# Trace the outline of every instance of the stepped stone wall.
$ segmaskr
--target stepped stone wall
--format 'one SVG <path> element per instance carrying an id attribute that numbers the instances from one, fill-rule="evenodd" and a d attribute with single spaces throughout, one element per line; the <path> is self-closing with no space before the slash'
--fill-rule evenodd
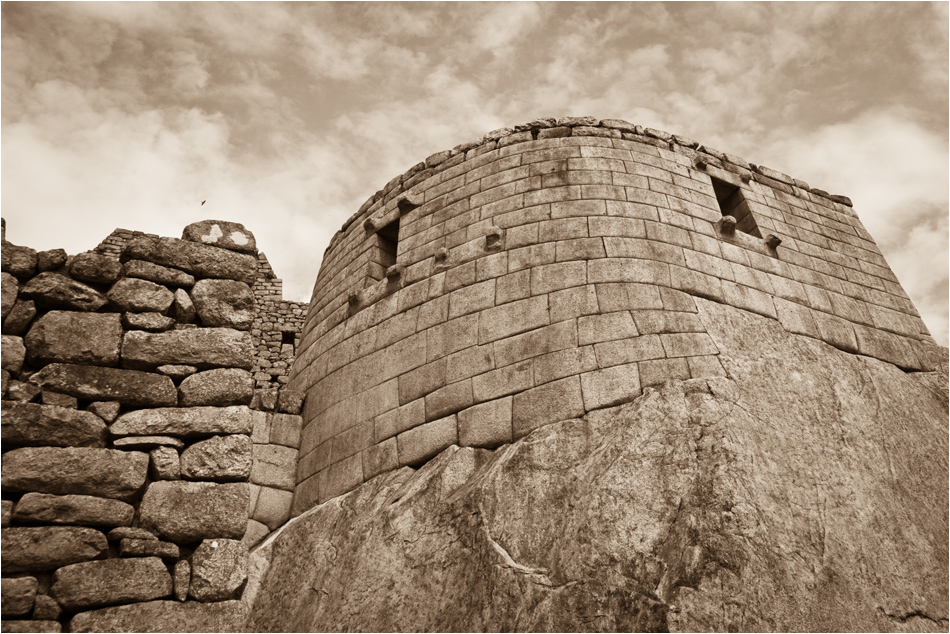
<path id="1" fill-rule="evenodd" d="M 696 316 L 696 296 L 776 319 L 786 331 L 822 340 L 846 352 L 878 358 L 910 371 L 934 369 L 940 355 L 923 322 L 846 197 L 826 193 L 789 176 L 675 135 L 619 121 L 585 117 L 541 120 L 492 132 L 482 139 L 426 158 L 371 197 L 332 239 L 316 282 L 289 385 L 306 393 L 294 506 L 295 515 L 401 465 L 417 466 L 451 445 L 493 447 L 516 440 L 538 427 L 634 399 L 646 387 L 670 380 L 724 376 L 717 347 Z"/>
<path id="2" fill-rule="evenodd" d="M 117 230 L 94 251 L 68 257 L 63 249 L 38 252 L 2 241 L 2 333 L 2 569 L 3 631 L 147 631 L 236 631 L 242 627 L 241 595 L 246 582 L 248 549 L 289 519 L 301 425 L 301 395 L 282 387 L 280 365 L 291 363 L 300 305 L 282 302 L 280 284 L 250 233 L 236 223 L 206 221 L 187 226 L 181 240 Z M 281 344 L 281 333 L 289 333 L 290 344 Z"/>

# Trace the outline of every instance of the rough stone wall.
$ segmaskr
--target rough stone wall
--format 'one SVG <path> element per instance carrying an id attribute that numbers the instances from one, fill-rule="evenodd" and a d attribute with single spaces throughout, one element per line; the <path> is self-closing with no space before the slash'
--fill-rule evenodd
<path id="1" fill-rule="evenodd" d="M 250 284 L 257 281 L 260 263 L 251 234 L 236 224 L 208 221 L 188 226 L 181 240 L 118 230 L 97 251 L 69 256 L 62 250 L 39 252 L 3 241 L 2 434 L 2 590 L 4 631 L 152 631 L 227 631 L 241 628 L 240 598 L 247 573 L 247 550 L 289 518 L 301 424 L 301 397 L 289 390 L 256 388 L 252 373 L 257 357 L 251 331 L 260 318 Z"/>
<path id="2" fill-rule="evenodd" d="M 909 370 L 933 369 L 939 355 L 920 317 L 845 197 L 828 194 L 786 175 L 673 135 L 627 123 L 583 118 L 538 121 L 493 132 L 481 140 L 430 156 L 371 197 L 331 241 L 316 283 L 289 385 L 307 393 L 293 513 L 298 514 L 381 473 L 404 465 L 417 466 L 451 445 L 494 447 L 522 437 L 535 428 L 636 398 L 643 388 L 666 380 L 723 376 L 717 348 L 695 316 L 694 297 L 706 298 L 775 319 L 787 331 L 822 340 L 848 352 L 875 357 Z"/>

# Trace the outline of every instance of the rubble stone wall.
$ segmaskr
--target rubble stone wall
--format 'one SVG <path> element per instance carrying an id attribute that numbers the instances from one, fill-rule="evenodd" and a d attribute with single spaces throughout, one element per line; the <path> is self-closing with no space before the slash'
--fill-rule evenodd
<path id="1" fill-rule="evenodd" d="M 844 351 L 878 358 L 908 370 L 933 369 L 938 351 L 914 307 L 845 197 L 828 194 L 786 175 L 681 137 L 623 122 L 584 118 L 540 120 L 490 133 L 485 138 L 428 157 L 372 196 L 332 239 L 316 282 L 289 384 L 306 394 L 294 506 L 295 515 L 390 469 L 419 465 L 450 445 L 493 447 L 518 439 L 535 428 L 635 398 L 644 388 L 667 380 L 723 376 L 717 348 L 696 317 L 696 296 L 776 319 L 787 331 L 822 340 Z"/>
<path id="2" fill-rule="evenodd" d="M 262 316 L 260 307 L 275 298 L 272 270 L 266 283 L 259 282 L 266 259 L 257 253 L 252 234 L 234 223 L 207 221 L 187 226 L 181 240 L 118 230 L 95 251 L 69 256 L 61 250 L 39 252 L 4 241 L 2 249 L 2 511 L 3 631 L 150 631 L 160 622 L 162 631 L 237 631 L 242 627 L 241 596 L 247 576 L 247 550 L 290 518 L 301 423 L 301 396 L 272 382 L 256 383 L 253 372 L 264 357 L 255 344 L 253 330 L 290 326 L 293 316 L 278 322 L 273 306 Z M 260 283 L 268 290 L 266 296 L 254 291 Z"/>

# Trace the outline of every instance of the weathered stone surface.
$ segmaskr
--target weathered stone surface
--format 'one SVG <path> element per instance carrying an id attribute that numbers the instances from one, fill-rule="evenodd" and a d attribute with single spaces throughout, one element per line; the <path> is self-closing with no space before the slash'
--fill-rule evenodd
<path id="1" fill-rule="evenodd" d="M 70 631 L 76 632 L 243 632 L 244 610 L 241 601 L 228 601 L 211 603 L 164 601 L 154 601 L 106 608 L 77 614 L 70 622 Z"/>
<path id="2" fill-rule="evenodd" d="M 109 546 L 104 535 L 96 529 L 80 527 L 13 527 L 3 530 L 0 534 L 2 542 L 2 558 L 0 558 L 0 569 L 4 573 L 26 572 L 51 570 L 64 566 L 93 559 L 101 555 Z"/>
<path id="3" fill-rule="evenodd" d="M 174 592 L 175 598 L 179 601 L 186 601 L 188 594 L 190 585 L 191 573 L 191 567 L 189 561 L 185 560 L 181 560 L 175 563 L 173 574 Z"/>
<path id="4" fill-rule="evenodd" d="M 0 364 L 3 369 L 15 374 L 21 370 L 25 359 L 26 349 L 22 338 L 10 335 L 2 335 L 0 338 L 0 357 L 2 357 Z"/>
<path id="5" fill-rule="evenodd" d="M 40 272 L 58 270 L 67 264 L 67 254 L 65 250 L 60 248 L 37 252 L 37 267 Z"/>
<path id="6" fill-rule="evenodd" d="M 225 436 L 217 436 L 196 443 L 184 450 L 181 455 L 181 474 L 184 479 L 193 480 L 206 480 L 218 482 L 238 482 L 247 480 L 251 472 L 252 446 L 250 437 L 246 435 L 229 435 Z"/>
<path id="7" fill-rule="evenodd" d="M 0 298 L 3 298 L 0 302 L 0 317 L 5 319 L 13 308 L 17 299 L 19 288 L 19 284 L 16 278 L 8 273 L 4 272 L 0 274 Z"/>
<path id="8" fill-rule="evenodd" d="M 176 289 L 174 299 L 170 312 L 171 316 L 175 318 L 180 324 L 189 324 L 194 322 L 196 318 L 196 310 L 189 294 L 184 289 Z"/>
<path id="9" fill-rule="evenodd" d="M 241 541 L 226 539 L 206 539 L 198 547 L 192 556 L 191 563 L 192 571 L 189 595 L 200 601 L 220 601 L 233 599 L 246 580 L 248 572 L 248 549 Z"/>
<path id="10" fill-rule="evenodd" d="M 185 438 L 190 438 L 220 434 L 250 434 L 252 429 L 252 412 L 247 406 L 225 407 L 162 408 L 147 410 L 135 410 L 120 416 L 110 429 L 113 436 L 125 436 L 136 435 L 143 436 L 168 435 Z"/>
<path id="11" fill-rule="evenodd" d="M 171 305 L 174 299 L 174 294 L 165 287 L 146 280 L 135 278 L 123 278 L 114 284 L 105 297 L 120 310 L 130 312 L 153 312 L 164 313 Z"/>
<path id="12" fill-rule="evenodd" d="M 118 500 L 86 495 L 54 495 L 38 493 L 26 493 L 18 503 L 13 516 L 17 522 L 27 524 L 79 525 L 102 527 L 130 526 L 134 515 L 134 506 Z"/>
<path id="13" fill-rule="evenodd" d="M 249 498 L 249 490 L 247 483 L 236 483 L 220 484 L 204 482 L 170 481 L 153 482 L 147 489 L 140 508 L 141 525 L 163 537 L 180 544 L 195 543 L 207 538 L 241 539 L 246 529 Z"/>
<path id="14" fill-rule="evenodd" d="M 119 315 L 104 313 L 87 313 L 68 311 L 52 311 L 40 317 L 33 325 L 24 339 L 28 350 L 28 359 L 35 365 L 57 362 L 101 366 L 117 366 L 119 359 L 119 354 L 122 337 L 122 330 Z"/>
<path id="15" fill-rule="evenodd" d="M 116 401 L 128 407 L 153 407 L 174 406 L 177 402 L 177 391 L 170 377 L 151 373 L 123 369 L 54 363 L 47 366 L 31 377 L 30 381 L 42 387 L 90 401 Z"/>
<path id="16" fill-rule="evenodd" d="M 278 398 L 277 409 L 280 413 L 298 415 L 302 408 L 305 395 L 297 390 L 285 389 L 280 390 Z"/>
<path id="17" fill-rule="evenodd" d="M 60 308 L 70 310 L 94 312 L 106 304 L 107 300 L 103 294 L 84 284 L 62 275 L 51 272 L 44 272 L 31 279 L 20 291 L 20 298 L 34 300 L 37 306 L 47 310 Z"/>
<path id="18" fill-rule="evenodd" d="M 3 455 L 2 489 L 13 492 L 36 492 L 60 495 L 92 495 L 123 500 L 127 500 L 135 496 L 144 485 L 148 466 L 148 457 L 145 453 L 93 448 L 28 447 L 9 451 Z"/>
<path id="19" fill-rule="evenodd" d="M 262 486 L 258 494 L 253 514 L 253 519 L 264 524 L 271 530 L 275 530 L 289 519 L 292 505 L 293 495 L 291 491 L 282 490 L 270 487 Z"/>
<path id="20" fill-rule="evenodd" d="M 134 369 L 149 369 L 164 365 L 192 365 L 200 369 L 226 368 L 231 367 L 250 370 L 253 365 L 253 344 L 249 333 L 227 328 L 199 328 L 184 330 L 176 330 L 160 333 L 151 333 L 136 331 L 126 333 L 123 340 L 122 366 Z"/>
<path id="21" fill-rule="evenodd" d="M 184 448 L 184 442 L 177 438 L 170 436 L 131 436 L 123 438 L 118 438 L 113 441 L 114 448 L 129 449 L 137 449 L 149 451 L 154 448 L 164 446 L 179 449 Z"/>
<path id="22" fill-rule="evenodd" d="M 249 330 L 254 318 L 255 299 L 250 287 L 242 282 L 231 280 L 205 279 L 197 282 L 191 292 L 191 297 L 199 318 L 204 326 L 213 327 L 227 327 L 242 330 Z"/>
<path id="23" fill-rule="evenodd" d="M 155 448 L 150 451 L 150 474 L 154 480 L 181 480 L 181 472 L 180 457 L 179 453 L 175 448 L 167 446 L 163 446 Z"/>
<path id="24" fill-rule="evenodd" d="M 123 274 L 122 264 L 115 259 L 92 251 L 78 254 L 72 257 L 67 265 L 67 271 L 72 278 L 85 282 L 104 284 L 114 284 Z"/>
<path id="25" fill-rule="evenodd" d="M 127 260 L 125 264 L 125 276 L 142 279 L 166 286 L 190 288 L 194 285 L 194 277 L 182 271 L 175 269 L 140 260 Z"/>
<path id="26" fill-rule="evenodd" d="M 35 620 L 46 621 L 54 621 L 60 618 L 62 610 L 58 603 L 51 597 L 47 595 L 40 595 L 35 598 L 33 617 Z"/>
<path id="27" fill-rule="evenodd" d="M 18 336 L 22 336 L 26 331 L 36 314 L 35 302 L 31 300 L 17 300 L 11 311 L 6 317 L 3 322 L 3 333 Z"/>
<path id="28" fill-rule="evenodd" d="M 120 541 L 119 548 L 119 553 L 120 557 L 158 557 L 165 559 L 177 560 L 179 556 L 179 548 L 175 544 L 154 539 L 145 539 L 125 538 Z"/>
<path id="29" fill-rule="evenodd" d="M 105 447 L 108 432 L 105 423 L 96 415 L 74 409 L 42 404 L 3 401 L 0 426 L 4 448 L 34 446 L 77 447 Z"/>
<path id="30" fill-rule="evenodd" d="M 124 539 L 140 539 L 157 540 L 158 538 L 152 533 L 144 529 L 135 527 L 118 527 L 111 530 L 107 535 L 108 541 L 113 542 L 120 541 Z"/>
<path id="31" fill-rule="evenodd" d="M 296 473 L 297 449 L 277 445 L 265 444 L 254 444 L 253 449 L 253 461 L 250 480 L 256 484 L 290 490 L 294 490 Z"/>
<path id="32" fill-rule="evenodd" d="M 33 608 L 38 585 L 35 577 L 26 576 L 18 578 L 3 578 L 0 582 L 0 608 L 4 618 L 27 616 Z M 247 566 L 245 561 L 244 569 L 246 574 Z"/>
<path id="33" fill-rule="evenodd" d="M 256 241 L 252 233 L 245 228 L 242 224 L 233 222 L 216 220 L 205 220 L 190 224 L 183 230 L 182 239 L 188 241 L 213 245 L 225 249 L 242 253 L 257 254 Z"/>
<path id="34" fill-rule="evenodd" d="M 257 258 L 251 255 L 237 253 L 213 246 L 171 238 L 138 237 L 129 242 L 120 259 L 124 261 L 131 259 L 138 259 L 182 270 L 197 277 L 225 279 L 233 279 L 253 284 L 256 277 Z"/>
<path id="35" fill-rule="evenodd" d="M 247 630 L 517 631 L 860 631 L 946 630 L 948 601 L 947 366 L 935 373 L 907 373 L 877 360 L 841 352 L 819 341 L 786 333 L 775 321 L 697 298 L 698 314 L 717 347 L 729 378 L 677 380 L 646 390 L 630 403 L 543 427 L 496 451 L 450 448 L 416 472 L 405 468 L 379 477 L 298 517 L 252 556 L 252 570 L 271 566 L 250 579 L 244 596 L 253 601 Z"/>
<path id="36" fill-rule="evenodd" d="M 5 620 L 0 623 L 0 632 L 20 633 L 19 632 L 43 633 L 47 632 L 52 633 L 57 633 L 62 632 L 62 627 L 60 623 L 56 621 L 46 620 Z"/>
<path id="37" fill-rule="evenodd" d="M 109 423 L 113 422 L 118 415 L 122 404 L 117 401 L 97 401 L 92 403 L 87 407 L 87 411 L 91 412 L 99 417 L 106 422 Z"/>
<path id="38" fill-rule="evenodd" d="M 132 330 L 144 330 L 152 332 L 162 332 L 170 329 L 176 324 L 175 319 L 163 315 L 157 312 L 151 312 L 133 313 L 123 313 L 122 318 L 122 325 L 126 328 Z"/>
<path id="39" fill-rule="evenodd" d="M 159 373 L 167 375 L 174 379 L 183 379 L 196 373 L 198 370 L 195 366 L 181 365 L 164 365 L 156 368 L 155 371 Z"/>
<path id="40" fill-rule="evenodd" d="M 14 507 L 13 502 L 9 500 L 2 500 L 2 506 L 0 506 L 2 509 L 2 519 L 0 519 L 0 524 L 4 528 L 9 527 Z"/>
<path id="41" fill-rule="evenodd" d="M 270 530 L 267 525 L 255 520 L 251 519 L 248 522 L 248 526 L 244 537 L 242 541 L 249 549 L 254 547 L 270 534 Z"/>
<path id="42" fill-rule="evenodd" d="M 179 386 L 179 405 L 183 407 L 200 406 L 217 406 L 248 405 L 253 397 L 254 389 L 254 379 L 250 372 L 235 368 L 220 368 L 197 373 L 185 378 Z"/>
<path id="43" fill-rule="evenodd" d="M 41 388 L 33 383 L 22 382 L 14 380 L 10 380 L 5 399 L 20 402 L 32 402 L 41 392 Z M 6 369 L 2 371 L 9 373 Z"/>
<path id="44" fill-rule="evenodd" d="M 37 263 L 37 255 L 35 250 L 28 247 L 18 246 L 4 240 L 0 249 L 2 253 L 2 271 L 10 274 L 19 279 L 23 280 L 28 278 L 34 274 Z"/>
<path id="45" fill-rule="evenodd" d="M 78 400 L 74 397 L 47 390 L 42 390 L 40 398 L 40 402 L 44 405 L 48 405 L 72 409 L 78 409 Z"/>
<path id="46" fill-rule="evenodd" d="M 172 592 L 172 578 L 162 561 L 156 557 L 144 558 L 112 559 L 79 563 L 60 568 L 54 573 L 51 594 L 64 609 L 73 611 L 131 602 L 148 601 L 169 596 Z"/>

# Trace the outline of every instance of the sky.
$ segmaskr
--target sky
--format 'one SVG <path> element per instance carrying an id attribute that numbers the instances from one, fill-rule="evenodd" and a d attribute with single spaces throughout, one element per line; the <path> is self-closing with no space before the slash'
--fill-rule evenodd
<path id="1" fill-rule="evenodd" d="M 92 249 L 116 227 L 175 237 L 191 222 L 208 218 L 241 222 L 253 233 L 284 285 L 285 299 L 308 301 L 324 250 L 342 223 L 385 183 L 429 155 L 478 138 L 489 131 L 542 117 L 585 116 L 619 119 L 675 133 L 788 174 L 829 192 L 847 195 L 939 343 L 948 343 L 948 3 L 171 3 L 2 3 L 2 211 L 9 241 L 39 249 L 64 248 L 71 254 Z"/>

